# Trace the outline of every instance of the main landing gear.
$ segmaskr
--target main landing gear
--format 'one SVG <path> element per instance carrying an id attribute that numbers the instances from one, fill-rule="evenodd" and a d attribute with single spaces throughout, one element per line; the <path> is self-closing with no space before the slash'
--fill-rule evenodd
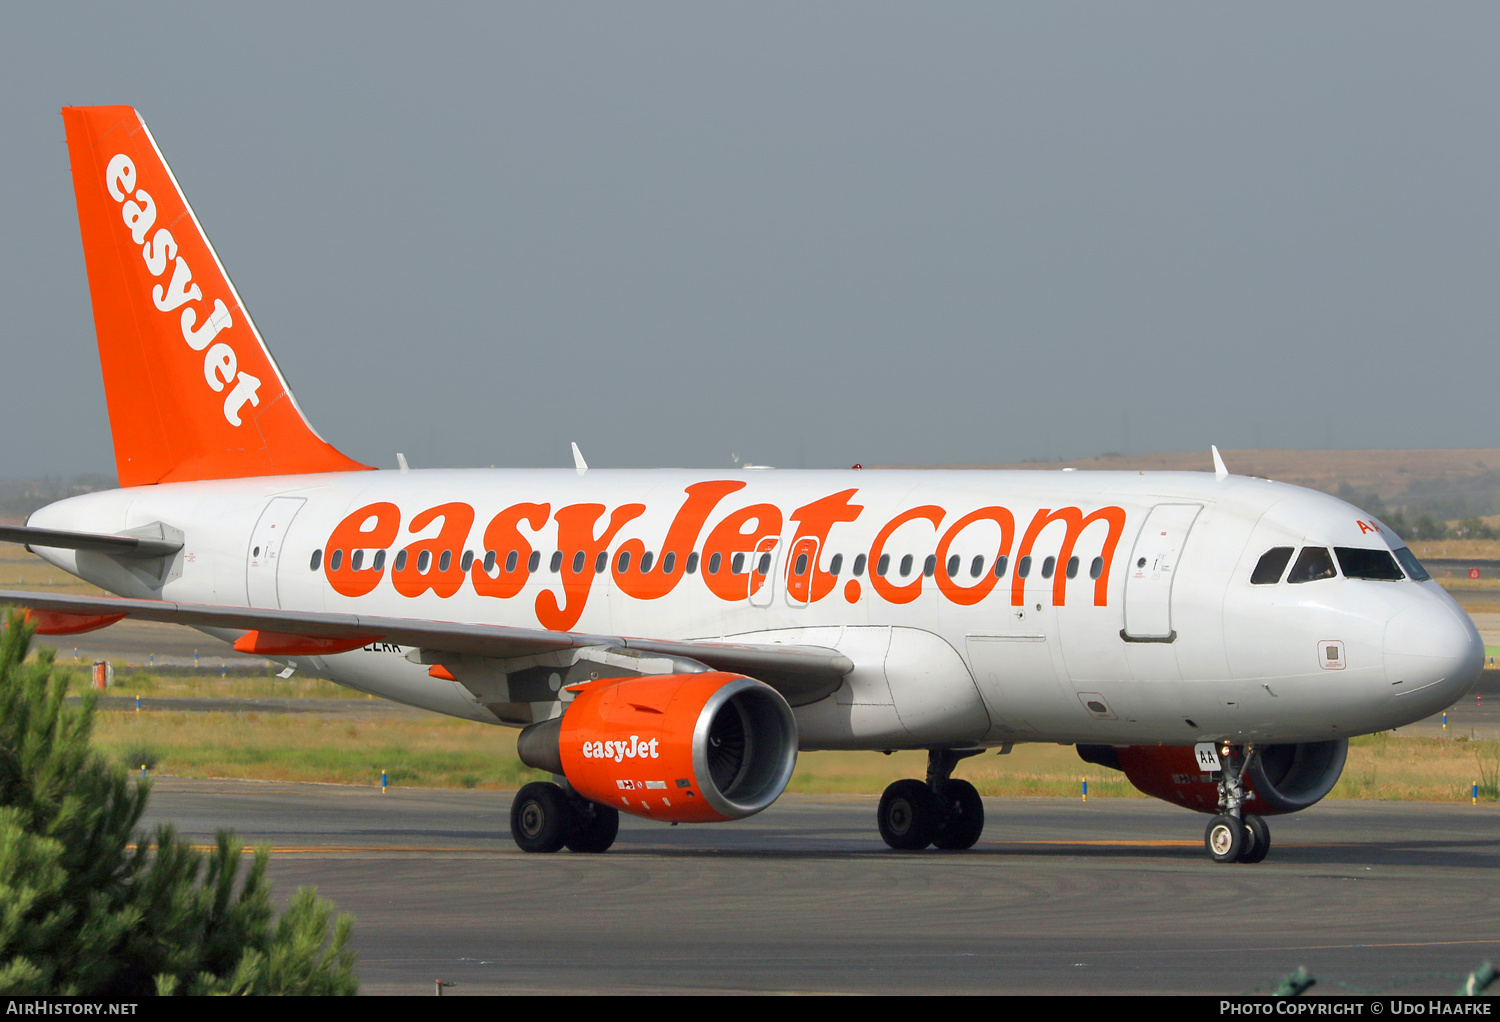
<path id="1" fill-rule="evenodd" d="M 943 850 L 960 850 L 972 847 L 980 837 L 984 824 L 983 804 L 974 786 L 965 780 L 950 778 L 957 762 L 984 750 L 966 750 L 930 750 L 926 780 L 905 779 L 894 782 L 884 791 L 879 805 L 877 819 L 882 838 L 891 848 L 901 850 L 920 850 L 932 845 Z"/>
<path id="2" fill-rule="evenodd" d="M 616 809 L 586 801 L 553 782 L 532 782 L 522 787 L 513 801 L 510 813 L 510 831 L 518 847 L 527 852 L 551 853 L 566 847 L 571 851 L 581 853 L 602 853 L 610 848 L 618 833 L 619 813 Z"/>
<path id="3" fill-rule="evenodd" d="M 1258 863 L 1266 857 L 1271 843 L 1269 827 L 1259 815 L 1242 812 L 1245 798 L 1244 773 L 1256 751 L 1253 745 L 1240 746 L 1224 743 L 1220 749 L 1221 777 L 1219 785 L 1219 812 L 1207 824 L 1204 840 L 1209 856 L 1216 862 Z"/>

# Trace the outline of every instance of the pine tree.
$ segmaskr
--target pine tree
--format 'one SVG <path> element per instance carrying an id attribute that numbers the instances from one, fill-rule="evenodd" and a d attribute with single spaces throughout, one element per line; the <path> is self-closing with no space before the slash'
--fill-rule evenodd
<path id="1" fill-rule="evenodd" d="M 329 935 L 332 906 L 311 888 L 300 888 L 278 920 L 265 876 L 269 852 L 259 849 L 241 877 L 242 845 L 224 830 L 207 856 L 194 849 L 166 824 L 149 836 L 137 829 L 151 791 L 148 779 L 132 782 L 123 766 L 110 762 L 91 746 L 96 697 L 88 692 L 78 707 L 66 702 L 67 677 L 55 668 L 51 649 L 27 661 L 33 629 L 12 611 L 0 642 L 0 993 L 87 995 L 125 998 L 156 994 L 354 994 L 357 990 L 349 941 L 353 918 L 340 915 Z"/>

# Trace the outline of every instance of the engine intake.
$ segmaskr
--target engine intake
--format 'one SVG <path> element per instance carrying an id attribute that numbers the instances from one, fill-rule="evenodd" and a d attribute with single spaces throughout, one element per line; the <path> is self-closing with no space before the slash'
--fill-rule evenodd
<path id="1" fill-rule="evenodd" d="M 1257 746 L 1257 752 L 1245 774 L 1247 809 L 1263 816 L 1286 814 L 1308 808 L 1326 796 L 1336 784 L 1344 768 L 1348 747 L 1347 738 L 1320 742 Z M 1088 762 L 1121 770 L 1138 791 L 1199 812 L 1217 813 L 1218 785 L 1215 775 L 1201 771 L 1192 746 L 1131 746 L 1125 747 L 1078 745 L 1079 756 Z"/>
<path id="2" fill-rule="evenodd" d="M 793 713 L 783 697 L 764 683 L 739 675 L 709 672 L 693 674 L 601 679 L 583 686 L 561 717 L 531 725 L 520 732 L 517 754 L 529 766 L 564 775 L 581 797 L 639 816 L 676 822 L 713 822 L 747 817 L 768 807 L 785 789 L 796 763 L 797 731 Z"/>

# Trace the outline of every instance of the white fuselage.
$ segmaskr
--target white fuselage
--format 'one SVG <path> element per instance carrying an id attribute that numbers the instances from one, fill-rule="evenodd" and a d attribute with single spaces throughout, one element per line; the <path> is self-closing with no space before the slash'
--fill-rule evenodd
<path id="1" fill-rule="evenodd" d="M 1216 739 L 1261 742 L 1315 741 L 1391 728 L 1432 714 L 1465 693 L 1479 675 L 1483 646 L 1469 618 L 1435 582 L 1330 577 L 1308 582 L 1251 585 L 1252 570 L 1270 547 L 1396 549 L 1402 541 L 1354 507 L 1324 494 L 1265 480 L 1194 473 L 923 471 L 619 471 L 592 469 L 383 471 L 142 486 L 70 498 L 33 514 L 31 526 L 106 533 L 161 527 L 182 532 L 184 548 L 161 585 L 100 554 L 41 549 L 50 562 L 121 596 L 435 619 L 666 639 L 721 639 L 834 647 L 856 665 L 834 696 L 796 709 L 802 748 L 925 748 L 1026 741 L 1177 745 Z M 332 656 L 295 658 L 297 669 L 395 700 L 474 720 L 509 724 L 458 682 L 434 678 L 400 648 L 377 646 Z M 371 536 L 392 525 L 394 539 L 367 543 L 353 572 L 355 544 L 338 539 L 363 526 Z M 639 571 L 644 551 L 660 579 Z"/>

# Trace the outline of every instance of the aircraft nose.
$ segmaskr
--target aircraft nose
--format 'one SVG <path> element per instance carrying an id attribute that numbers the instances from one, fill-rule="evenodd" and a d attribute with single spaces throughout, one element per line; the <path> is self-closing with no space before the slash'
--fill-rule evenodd
<path id="1" fill-rule="evenodd" d="M 1419 702 L 1440 709 L 1465 695 L 1479 679 L 1483 665 L 1484 651 L 1483 642 L 1472 622 L 1460 609 L 1435 600 L 1424 600 L 1400 611 L 1389 620 L 1385 631 L 1383 647 L 1387 673 L 1395 697 L 1402 701 L 1420 692 Z"/>

